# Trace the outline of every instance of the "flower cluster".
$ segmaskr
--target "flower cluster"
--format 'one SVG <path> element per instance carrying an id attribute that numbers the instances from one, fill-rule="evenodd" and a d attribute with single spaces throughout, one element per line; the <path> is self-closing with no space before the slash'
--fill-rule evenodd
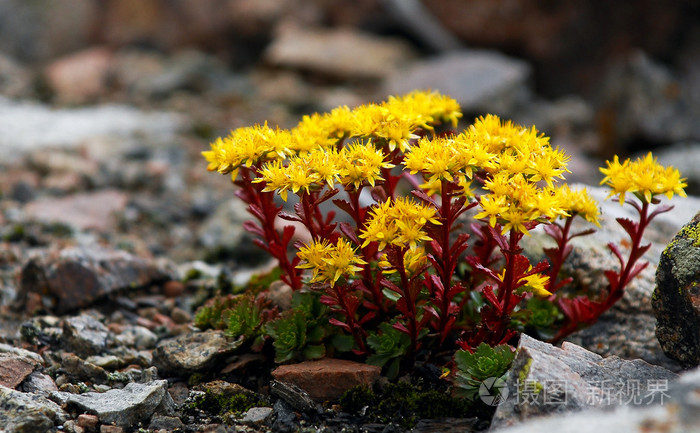
<path id="1" fill-rule="evenodd" d="M 685 183 L 676 169 L 661 167 L 651 155 L 637 161 L 608 162 L 603 181 L 624 204 L 626 192 L 634 195 L 642 203 L 630 202 L 639 211 L 640 221 L 618 220 L 630 237 L 632 246 L 627 260 L 614 244 L 609 247 L 620 262 L 620 271 L 608 270 L 609 292 L 596 300 L 559 290 L 572 280 L 559 275 L 574 238 L 593 231 L 571 232 L 572 222 L 576 217 L 598 226 L 599 208 L 585 188 L 573 189 L 562 183 L 570 158 L 534 127 L 527 128 L 491 115 L 482 116 L 461 132 L 454 131 L 462 115 L 456 100 L 432 91 L 418 91 L 381 102 L 304 116 L 295 128 L 284 130 L 263 125 L 240 128 L 214 142 L 204 154 L 210 171 L 231 174 L 254 219 L 244 227 L 258 236 L 257 242 L 279 261 L 283 280 L 298 292 L 321 292 L 320 303 L 327 305 L 328 321 L 347 339 L 337 349 L 369 356 L 368 360 L 390 359 L 370 352 L 376 342 L 402 335 L 406 343 L 392 345 L 391 359 L 398 359 L 403 352 L 409 365 L 416 356 L 430 357 L 456 345 L 471 351 L 483 344 L 502 345 L 529 326 L 528 316 L 552 327 L 541 334 L 560 338 L 593 321 L 621 297 L 625 286 L 642 268 L 635 263 L 649 247 L 641 245 L 641 235 L 651 219 L 671 208 L 663 206 L 650 213 L 656 195 L 684 195 Z M 519 241 L 540 226 L 555 242 L 555 247 L 544 250 L 548 260 L 533 264 L 522 252 Z M 308 241 L 291 245 L 295 229 L 291 224 L 278 231 L 278 218 L 298 223 L 308 231 Z M 348 215 L 340 219 L 334 211 L 322 211 L 324 202 Z M 290 197 L 294 195 L 293 214 L 283 210 Z"/>
<path id="2" fill-rule="evenodd" d="M 611 162 L 607 161 L 607 167 L 599 169 L 605 176 L 601 183 L 611 187 L 610 196 L 619 195 L 620 204 L 624 202 L 626 193 L 633 193 L 642 201 L 651 202 L 654 195 L 665 195 L 670 199 L 675 194 L 685 197 L 684 189 L 687 185 L 678 170 L 672 167 L 662 167 L 649 152 L 646 156 L 635 161 L 626 160 L 620 164 L 617 154 Z"/>

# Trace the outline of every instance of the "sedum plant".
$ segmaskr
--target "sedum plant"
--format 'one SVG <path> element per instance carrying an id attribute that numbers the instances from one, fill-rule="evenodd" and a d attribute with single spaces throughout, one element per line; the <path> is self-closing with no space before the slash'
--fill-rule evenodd
<path id="1" fill-rule="evenodd" d="M 619 300 L 630 280 L 644 268 L 638 261 L 648 248 L 641 240 L 645 228 L 655 216 L 671 208 L 659 205 L 658 195 L 684 195 L 685 183 L 676 169 L 661 167 L 651 155 L 636 161 L 608 161 L 603 182 L 620 201 L 637 209 L 640 220 L 618 219 L 632 241 L 626 252 L 611 242 L 610 249 L 619 260 L 620 268 L 607 270 L 608 290 L 595 299 L 564 289 L 572 280 L 559 273 L 572 248 L 571 239 L 591 233 L 593 229 L 572 233 L 572 222 L 576 217 L 598 226 L 599 207 L 585 189 L 573 189 L 562 183 L 570 157 L 549 143 L 549 138 L 533 127 L 527 128 L 488 114 L 461 131 L 455 130 L 462 115 L 456 100 L 432 91 L 418 91 L 352 109 L 342 106 L 325 113 L 305 116 L 297 126 L 288 130 L 261 125 L 240 128 L 212 143 L 210 150 L 203 152 L 209 170 L 230 176 L 253 218 L 244 227 L 258 236 L 256 243 L 278 260 L 282 280 L 294 290 L 319 292 L 321 303 L 328 307 L 327 322 L 353 342 L 345 348 L 376 363 L 394 366 L 394 359 L 434 359 L 459 347 L 469 353 L 481 353 L 478 348 L 510 344 L 523 327 L 548 326 L 555 341 L 592 322 Z M 555 243 L 544 251 L 548 260 L 532 264 L 520 246 L 521 240 L 540 225 Z M 305 230 L 295 235 L 305 240 L 294 242 L 296 226 Z M 270 326 L 274 338 L 281 333 Z M 289 359 L 289 349 L 279 359 Z"/>

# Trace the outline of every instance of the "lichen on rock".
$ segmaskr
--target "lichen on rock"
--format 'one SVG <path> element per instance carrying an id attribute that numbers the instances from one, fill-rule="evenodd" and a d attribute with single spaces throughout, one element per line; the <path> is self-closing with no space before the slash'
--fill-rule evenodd
<path id="1" fill-rule="evenodd" d="M 656 286 L 652 298 L 652 304 L 657 321 L 656 335 L 666 355 L 677 360 L 686 367 L 697 366 L 700 362 L 700 212 L 690 222 L 683 227 L 666 248 L 661 256 L 656 275 Z"/>

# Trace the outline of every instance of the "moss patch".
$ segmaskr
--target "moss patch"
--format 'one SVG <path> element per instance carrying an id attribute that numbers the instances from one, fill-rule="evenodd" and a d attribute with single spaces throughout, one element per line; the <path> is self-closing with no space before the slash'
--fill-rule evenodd
<path id="1" fill-rule="evenodd" d="M 487 406 L 478 401 L 451 397 L 443 392 L 435 390 L 425 390 L 418 386 L 403 382 L 395 384 L 391 383 L 376 389 L 371 389 L 366 386 L 357 386 L 346 392 L 340 399 L 340 404 L 345 412 L 364 417 L 369 423 L 396 424 L 409 429 L 415 426 L 418 420 L 422 419 L 478 417 L 485 420 L 491 419 L 493 408 Z"/>

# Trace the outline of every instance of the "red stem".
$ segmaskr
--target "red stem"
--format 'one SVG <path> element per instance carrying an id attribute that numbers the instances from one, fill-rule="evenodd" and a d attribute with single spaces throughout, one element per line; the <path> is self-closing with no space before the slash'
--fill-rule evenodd
<path id="1" fill-rule="evenodd" d="M 552 259 L 551 266 L 549 270 L 549 280 L 547 288 L 549 292 L 553 293 L 557 290 L 558 276 L 564 261 L 566 260 L 565 252 L 568 242 L 570 241 L 569 234 L 574 216 L 570 216 L 566 220 L 563 228 L 558 224 L 554 223 L 556 227 L 560 230 L 560 238 L 555 240 L 557 243 L 557 250 L 556 257 Z"/>

